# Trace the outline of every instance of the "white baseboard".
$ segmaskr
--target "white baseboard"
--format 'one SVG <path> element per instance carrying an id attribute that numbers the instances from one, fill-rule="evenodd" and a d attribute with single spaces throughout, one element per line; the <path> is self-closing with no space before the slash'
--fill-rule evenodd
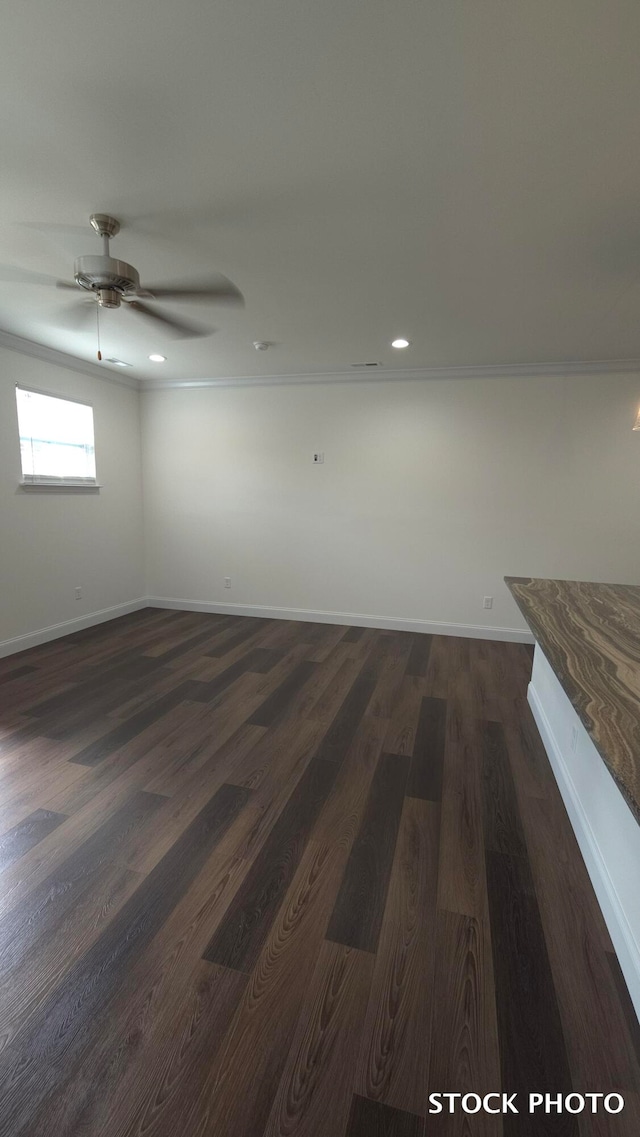
<path id="1" fill-rule="evenodd" d="M 640 945 L 631 926 L 607 862 L 615 866 L 617 859 L 604 853 L 597 839 L 553 730 L 535 687 L 530 683 L 528 690 L 528 700 L 563 799 L 590 878 L 610 935 L 637 1014 L 640 1019 Z M 594 752 L 599 765 L 610 780 L 612 814 L 609 824 L 615 826 L 618 821 L 621 827 L 626 827 L 632 815 L 594 746 Z M 633 850 L 629 847 L 628 856 L 633 857 Z M 609 804 L 608 792 L 605 803 Z"/>
<path id="2" fill-rule="evenodd" d="M 534 638 L 528 631 L 512 628 L 373 616 L 364 614 L 237 604 L 230 604 L 150 596 L 101 610 L 67 621 L 40 629 L 0 642 L 0 659 L 10 655 L 147 607 L 255 617 L 357 626 L 513 642 L 534 643 Z"/>
<path id="3" fill-rule="evenodd" d="M 60 623 L 53 625 L 16 637 L 0 641 L 0 658 L 8 656 L 90 627 L 142 609 L 149 605 L 146 597 L 135 600 L 91 613 Z"/>
<path id="4" fill-rule="evenodd" d="M 524 629 L 468 624 L 449 623 L 427 620 L 376 616 L 364 614 L 275 607 L 263 605 L 251 605 L 190 600 L 149 596 L 146 601 L 149 606 L 172 609 L 265 618 L 313 622 L 435 634 L 526 643 L 535 643 L 534 638 L 528 630 Z"/>

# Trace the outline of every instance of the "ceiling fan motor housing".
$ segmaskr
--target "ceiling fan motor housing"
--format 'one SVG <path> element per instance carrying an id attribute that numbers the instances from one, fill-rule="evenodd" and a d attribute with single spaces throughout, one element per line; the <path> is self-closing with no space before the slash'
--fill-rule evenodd
<path id="1" fill-rule="evenodd" d="M 78 285 L 87 290 L 96 293 L 101 306 L 112 308 L 119 307 L 122 295 L 129 293 L 137 293 L 140 289 L 140 281 L 138 272 L 134 267 L 126 262 L 104 255 L 90 255 L 77 258 L 74 264 L 74 276 Z"/>

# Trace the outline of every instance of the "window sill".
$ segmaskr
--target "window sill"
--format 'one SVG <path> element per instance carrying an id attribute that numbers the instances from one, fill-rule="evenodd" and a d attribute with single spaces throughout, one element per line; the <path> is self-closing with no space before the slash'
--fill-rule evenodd
<path id="1" fill-rule="evenodd" d="M 49 493 L 53 492 L 64 493 L 98 493 L 102 487 L 102 483 L 82 483 L 70 481 L 48 482 L 33 482 L 21 481 L 18 486 L 19 490 L 30 492 L 44 492 Z"/>

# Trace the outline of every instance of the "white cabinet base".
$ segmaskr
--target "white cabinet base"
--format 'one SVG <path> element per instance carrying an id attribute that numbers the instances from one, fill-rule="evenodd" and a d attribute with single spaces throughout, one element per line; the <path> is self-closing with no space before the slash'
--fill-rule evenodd
<path id="1" fill-rule="evenodd" d="M 540 648 L 536 643 L 532 676 L 528 691 L 528 699 L 559 787 L 592 883 L 612 940 L 637 1014 L 640 1019 L 640 827 Z"/>

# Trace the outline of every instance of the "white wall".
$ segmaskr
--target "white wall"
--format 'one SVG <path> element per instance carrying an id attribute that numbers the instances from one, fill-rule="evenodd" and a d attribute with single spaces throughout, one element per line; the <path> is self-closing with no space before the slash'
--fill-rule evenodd
<path id="1" fill-rule="evenodd" d="M 0 654 L 32 643 L 33 639 L 7 644 L 3 642 L 137 600 L 144 595 L 139 406 L 139 392 L 0 347 Z M 105 483 L 99 493 L 62 493 L 23 491 L 18 488 L 21 472 L 15 393 L 17 383 L 93 404 L 98 481 Z M 82 600 L 75 600 L 75 586 L 83 588 Z M 74 628 L 59 628 L 59 635 Z"/>
<path id="2" fill-rule="evenodd" d="M 640 436 L 631 430 L 640 397 L 640 378 L 623 375 L 333 383 L 156 390 L 143 393 L 143 455 L 148 593 L 155 597 L 220 605 L 225 603 L 393 618 L 498 629 L 525 629 L 525 625 L 501 578 L 506 574 L 633 582 L 640 580 Z M 312 466 L 313 450 L 325 451 L 325 465 Z M 484 594 L 495 597 L 492 611 L 481 608 Z M 224 576 L 232 577 L 232 589 L 223 588 Z"/>
<path id="3" fill-rule="evenodd" d="M 0 347 L 0 641 L 19 640 L 0 651 L 27 645 L 20 637 L 137 601 L 146 594 L 169 601 L 323 613 L 336 619 L 360 616 L 492 631 L 497 635 L 520 634 L 526 627 L 502 580 L 503 574 L 553 576 L 637 583 L 640 578 L 640 434 L 630 431 L 640 397 L 640 378 L 624 375 L 294 384 L 149 391 L 142 394 L 147 585 L 143 583 L 143 533 L 138 396 L 135 391 Z M 18 489 L 20 469 L 14 389 L 16 382 L 94 403 L 99 494 L 24 493 Z M 324 449 L 325 464 L 313 467 L 312 452 Z M 495 596 L 493 610 L 482 610 L 482 596 Z M 83 600 L 75 601 L 75 585 L 83 587 Z"/>

